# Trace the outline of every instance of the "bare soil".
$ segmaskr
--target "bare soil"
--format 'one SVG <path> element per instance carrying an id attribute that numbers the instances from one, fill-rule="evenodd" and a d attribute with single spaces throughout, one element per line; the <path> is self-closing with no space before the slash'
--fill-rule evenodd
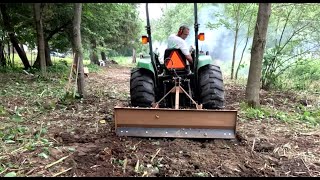
<path id="1" fill-rule="evenodd" d="M 31 165 L 23 171 L 28 176 L 73 176 L 77 177 L 86 176 L 207 176 L 242 176 L 246 177 L 253 176 L 320 176 L 320 130 L 309 128 L 304 123 L 285 123 L 275 119 L 267 118 L 261 120 L 247 119 L 240 112 L 237 124 L 237 140 L 178 139 L 168 138 L 147 138 L 117 137 L 114 131 L 113 109 L 116 104 L 128 105 L 129 99 L 129 90 L 130 68 L 114 65 L 103 68 L 102 72 L 96 73 L 90 73 L 86 81 L 87 97 L 83 100 L 74 101 L 60 108 L 58 104 L 56 109 L 41 117 L 48 127 L 48 138 L 56 143 L 49 149 L 50 155 L 49 159 L 43 160 L 36 156 L 30 156 L 30 152 L 24 152 L 19 156 L 13 157 L 12 161 L 23 164 L 27 156 Z M 272 106 L 287 110 L 292 109 L 292 105 L 300 103 L 294 94 L 278 92 L 261 92 L 262 104 L 267 104 L 268 97 L 273 99 Z M 240 109 L 240 104 L 244 99 L 245 88 L 228 82 L 225 86 L 226 98 L 226 109 Z M 288 101 L 287 105 L 283 104 L 284 98 Z M 46 167 L 53 162 L 58 162 L 52 166 Z M 31 152 L 35 154 L 40 152 Z"/>

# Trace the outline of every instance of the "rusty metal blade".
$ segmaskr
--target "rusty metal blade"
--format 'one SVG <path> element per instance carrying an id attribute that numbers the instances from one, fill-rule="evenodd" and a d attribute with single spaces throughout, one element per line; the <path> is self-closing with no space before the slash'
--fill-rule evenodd
<path id="1" fill-rule="evenodd" d="M 118 106 L 114 108 L 114 114 L 116 130 L 117 134 L 121 136 L 131 136 L 154 137 L 175 137 L 198 138 L 235 138 L 237 111 L 233 110 L 209 110 L 203 109 L 199 110 L 193 109 L 177 109 L 155 108 L 140 108 L 118 107 Z M 188 129 L 190 134 L 186 136 L 185 132 L 181 131 L 183 129 L 181 128 Z M 206 132 L 209 137 L 203 137 Z M 144 133 L 147 131 L 151 133 Z M 129 133 L 124 134 L 126 131 Z M 164 133 L 168 131 L 168 134 Z M 180 131 L 180 133 L 176 133 Z"/>

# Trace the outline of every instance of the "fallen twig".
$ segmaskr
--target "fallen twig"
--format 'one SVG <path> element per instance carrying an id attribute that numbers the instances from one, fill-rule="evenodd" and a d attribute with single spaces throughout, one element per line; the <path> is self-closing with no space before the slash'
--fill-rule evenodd
<path id="1" fill-rule="evenodd" d="M 4 169 L 1 173 L 0 171 L 0 175 L 7 171 L 9 169 L 8 168 Z"/>
<path id="2" fill-rule="evenodd" d="M 145 170 L 142 176 L 142 177 L 146 177 L 144 176 L 148 175 L 148 172 L 146 171 Z"/>
<path id="3" fill-rule="evenodd" d="M 137 146 L 143 141 L 140 141 L 133 146 L 133 150 L 136 150 Z"/>
<path id="4" fill-rule="evenodd" d="M 65 159 L 69 157 L 69 155 L 64 157 L 63 157 L 56 161 L 50 164 L 45 166 L 45 169 L 50 168 L 52 166 L 61 162 Z"/>
<path id="5" fill-rule="evenodd" d="M 255 138 L 254 137 L 253 144 L 251 150 L 252 151 L 254 151 L 255 142 Z"/>
<path id="6" fill-rule="evenodd" d="M 139 171 L 139 159 L 138 159 L 136 164 L 135 167 L 135 172 L 138 173 Z"/>
<path id="7" fill-rule="evenodd" d="M 46 90 L 46 89 L 43 91 L 42 92 L 39 96 L 42 97 L 42 96 Z"/>
<path id="8" fill-rule="evenodd" d="M 312 176 L 310 172 L 310 171 L 309 167 L 308 167 L 303 159 L 304 158 L 300 158 L 307 169 L 308 171 L 309 176 Z"/>
<path id="9" fill-rule="evenodd" d="M 55 177 L 64 173 L 72 169 L 73 168 L 69 168 L 67 169 L 53 175 L 52 177 Z"/>
<path id="10" fill-rule="evenodd" d="M 128 160 L 127 162 L 127 158 L 124 159 L 123 168 L 123 173 L 125 173 Z"/>
<path id="11" fill-rule="evenodd" d="M 22 71 L 27 75 L 34 76 L 34 74 L 30 73 L 25 70 Z"/>
<path id="12" fill-rule="evenodd" d="M 35 169 L 37 169 L 37 167 L 32 169 L 25 174 L 28 175 L 32 173 Z"/>
<path id="13" fill-rule="evenodd" d="M 153 161 L 157 154 L 160 152 L 161 148 L 158 148 L 158 149 L 155 155 L 154 154 L 151 160 L 151 163 L 153 163 Z"/>
<path id="14" fill-rule="evenodd" d="M 21 147 L 17 149 L 12 151 L 10 154 L 12 155 L 17 152 L 22 151 L 19 153 L 22 153 L 28 150 L 23 148 L 25 147 Z"/>

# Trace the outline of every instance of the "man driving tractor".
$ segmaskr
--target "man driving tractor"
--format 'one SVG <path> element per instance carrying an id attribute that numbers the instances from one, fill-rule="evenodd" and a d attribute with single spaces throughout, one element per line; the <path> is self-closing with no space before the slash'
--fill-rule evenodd
<path id="1" fill-rule="evenodd" d="M 187 26 L 183 25 L 182 26 L 181 25 L 177 34 L 173 34 L 169 36 L 168 41 L 168 48 L 173 48 L 180 49 L 185 56 L 186 58 L 189 62 L 191 64 L 193 63 L 193 59 L 191 55 L 187 44 L 185 40 L 188 37 L 189 33 L 189 29 Z"/>

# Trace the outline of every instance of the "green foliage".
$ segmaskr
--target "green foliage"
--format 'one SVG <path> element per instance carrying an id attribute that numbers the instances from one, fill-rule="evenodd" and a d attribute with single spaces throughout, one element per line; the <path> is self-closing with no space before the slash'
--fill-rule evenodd
<path id="1" fill-rule="evenodd" d="M 17 176 L 15 172 L 10 172 L 6 174 L 5 173 L 4 177 L 16 177 Z"/>
<path id="2" fill-rule="evenodd" d="M 69 71 L 70 71 L 70 67 L 68 65 L 67 61 L 59 61 L 52 66 L 48 67 L 48 71 L 52 73 L 60 74 L 61 73 L 65 73 Z"/>
<path id="3" fill-rule="evenodd" d="M 265 53 L 263 61 L 262 80 L 262 88 L 267 89 L 276 87 L 281 83 L 280 76 L 284 74 L 287 70 L 296 65 L 303 64 L 306 59 L 305 54 L 310 55 L 320 47 L 319 40 L 319 27 L 316 19 L 320 16 L 314 16 L 320 13 L 315 7 L 320 7 L 307 4 L 303 5 L 291 4 L 277 4 L 272 10 L 272 14 L 269 25 L 268 32 L 267 42 L 267 50 Z"/>
<path id="4" fill-rule="evenodd" d="M 81 27 L 82 39 L 82 45 L 87 51 L 85 51 L 88 59 L 88 51 L 90 48 L 91 40 L 96 40 L 100 49 L 99 51 L 105 51 L 107 55 L 114 53 L 113 51 L 117 52 L 125 50 L 127 48 L 138 48 L 140 45 L 140 41 L 141 21 L 138 17 L 137 5 L 133 3 L 85 3 L 83 6 L 83 10 Z M 56 3 L 52 4 L 48 3 L 42 3 L 42 14 L 44 33 L 45 39 L 49 40 L 50 49 L 55 51 L 62 52 L 70 51 L 71 49 L 73 33 L 72 23 L 73 17 L 73 3 Z M 12 4 L 6 4 L 11 21 L 19 41 L 33 50 L 36 46 L 36 36 L 34 23 L 33 4 L 19 3 Z M 4 31 L 3 33 L 5 42 L 9 42 L 9 38 L 4 35 L 8 34 Z"/>
<path id="5" fill-rule="evenodd" d="M 98 72 L 102 70 L 101 69 L 100 66 L 99 66 L 95 64 L 88 64 L 87 66 L 90 73 L 94 72 Z"/>
<path id="6" fill-rule="evenodd" d="M 19 67 L 13 66 L 15 67 L 8 66 L 2 67 L 4 66 L 0 66 L 0 73 L 10 73 L 22 71 L 22 69 L 23 68 Z"/>
<path id="7" fill-rule="evenodd" d="M 274 48 L 268 49 L 263 58 L 262 77 L 261 79 L 262 83 L 262 88 L 264 89 L 268 89 L 277 87 L 281 86 L 281 83 L 283 85 L 281 81 L 280 76 L 287 73 L 288 69 L 292 69 L 292 67 L 296 67 L 300 65 L 301 65 L 305 66 L 307 60 L 301 57 L 293 58 L 288 55 L 280 53 L 278 50 L 280 47 L 276 46 L 278 47 Z M 302 77 L 298 77 L 298 79 L 300 78 Z M 307 71 L 302 71 L 305 72 Z"/>
<path id="8" fill-rule="evenodd" d="M 118 57 L 114 57 L 114 60 L 121 65 L 126 65 L 131 64 L 132 60 L 132 57 L 120 56 L 116 56 Z"/>
<path id="9" fill-rule="evenodd" d="M 106 51 L 107 56 L 111 50 L 119 51 L 120 49 L 132 47 L 131 48 L 137 47 L 140 42 L 140 37 L 138 33 L 140 30 L 141 22 L 138 17 L 138 13 L 137 8 L 135 4 L 125 3 L 88 3 L 83 5 L 83 14 L 82 29 L 84 42 L 88 44 L 94 39 L 98 42 L 98 46 L 101 50 Z"/>
<path id="10" fill-rule="evenodd" d="M 298 119 L 301 121 L 306 122 L 312 126 L 315 126 L 320 124 L 320 108 L 312 108 L 300 105 L 300 106 L 296 107 L 300 109 L 300 114 L 299 112 Z"/>
<path id="11" fill-rule="evenodd" d="M 295 113 L 285 112 L 274 108 L 261 106 L 262 107 L 257 108 L 253 108 L 248 106 L 247 103 L 242 102 L 240 105 L 241 111 L 242 114 L 243 112 L 244 117 L 251 120 L 263 120 L 272 118 L 281 121 L 288 123 L 294 122 L 296 121 L 300 121 L 312 126 L 316 126 L 320 124 L 320 109 L 318 108 L 312 109 L 308 109 L 304 106 L 300 106 L 296 107 L 301 110 Z"/>
<path id="12" fill-rule="evenodd" d="M 13 26 L 14 30 L 18 36 L 17 37 L 19 41 L 19 42 L 24 43 L 28 42 L 29 44 L 34 46 L 36 41 L 36 39 L 35 28 L 31 27 L 34 26 L 33 12 L 33 8 L 32 4 L 28 3 L 8 3 L 7 6 L 7 10 L 10 20 L 10 22 Z"/>
<path id="13" fill-rule="evenodd" d="M 237 79 L 239 72 L 241 64 L 242 62 L 242 67 L 244 67 L 243 61 L 243 56 L 248 44 L 249 38 L 253 37 L 253 32 L 255 23 L 254 18 L 257 13 L 258 7 L 256 4 L 236 3 L 232 3 L 228 4 L 225 4 L 222 6 L 223 10 L 219 10 L 212 13 L 214 18 L 206 24 L 209 29 L 217 29 L 221 30 L 226 31 L 226 30 L 232 32 L 233 36 L 233 41 L 234 45 L 233 50 L 233 57 L 232 62 L 239 60 L 238 66 L 240 66 L 235 70 L 236 67 L 231 67 L 230 70 L 235 73 L 230 74 L 235 76 Z M 245 42 L 244 48 L 240 49 L 240 46 L 244 40 Z M 242 51 L 241 58 L 237 58 L 238 54 L 240 55 L 240 50 Z M 225 29 L 220 28 L 224 27 Z M 232 78 L 234 77 L 229 76 Z"/>
<path id="14" fill-rule="evenodd" d="M 244 102 L 240 104 L 241 110 L 243 110 L 246 118 L 251 119 L 262 119 L 267 117 L 271 114 L 270 113 L 267 109 L 260 108 L 262 107 L 258 108 L 254 108 L 250 107 L 245 103 Z"/>
<path id="15" fill-rule="evenodd" d="M 222 7 L 224 7 L 224 11 L 223 13 L 217 12 L 213 12 L 213 16 L 217 18 L 215 22 L 208 22 L 207 26 L 212 29 L 216 29 L 221 27 L 222 26 L 226 27 L 228 29 L 233 31 L 234 33 L 237 29 L 241 29 L 243 25 L 247 25 L 250 23 L 254 24 L 254 21 L 250 21 L 250 17 L 249 14 L 257 14 L 257 7 L 255 4 L 237 3 L 229 3 L 231 4 L 226 4 Z M 249 34 L 253 34 L 253 29 L 251 29 L 251 33 Z M 255 27 L 253 26 L 251 25 L 251 27 Z"/>
<path id="16" fill-rule="evenodd" d="M 289 68 L 287 72 L 283 76 L 279 77 L 281 78 L 280 80 L 283 86 L 286 86 L 281 88 L 300 90 L 319 91 L 320 87 L 320 62 L 316 59 L 306 59 L 301 63 L 296 65 Z"/>
<path id="17" fill-rule="evenodd" d="M 22 74 L 20 69 L 19 73 L 15 72 L 7 72 L 6 76 L 7 76 L 6 82 L 1 83 L 2 87 L 0 91 L 0 99 L 16 99 L 13 107 L 0 104 L 0 114 L 1 118 L 0 131 L 0 142 L 1 146 L 0 151 L 1 157 L 0 170 L 3 174 L 1 175 L 8 177 L 20 176 L 21 171 L 14 173 L 13 170 L 19 168 L 19 164 L 12 164 L 7 162 L 7 156 L 18 156 L 21 152 L 32 151 L 36 150 L 37 146 L 43 148 L 43 154 L 38 156 L 45 157 L 44 153 L 48 155 L 46 148 L 51 147 L 53 144 L 51 139 L 47 138 L 47 127 L 40 121 L 42 116 L 56 108 L 56 98 L 60 97 L 64 92 L 64 87 L 66 83 L 66 80 L 57 78 L 57 74 L 61 74 L 61 71 L 55 70 L 55 73 L 48 73 L 48 78 L 38 77 L 37 71 L 34 71 L 35 75 L 33 76 L 29 76 Z M 23 102 L 18 102 L 20 98 Z M 6 168 L 8 171 L 4 171 Z M 5 100 L 1 102 L 6 102 Z"/>
<path id="18" fill-rule="evenodd" d="M 180 26 L 184 24 L 184 25 L 191 26 L 194 22 L 194 4 L 192 3 L 178 3 L 178 4 L 170 6 L 166 9 L 165 10 L 162 17 L 161 17 L 157 20 L 152 20 L 151 22 L 152 32 L 152 36 L 153 40 L 162 41 L 166 40 L 170 34 L 176 33 Z M 198 4 L 198 10 L 199 12 L 201 8 L 205 6 L 205 4 Z"/>

